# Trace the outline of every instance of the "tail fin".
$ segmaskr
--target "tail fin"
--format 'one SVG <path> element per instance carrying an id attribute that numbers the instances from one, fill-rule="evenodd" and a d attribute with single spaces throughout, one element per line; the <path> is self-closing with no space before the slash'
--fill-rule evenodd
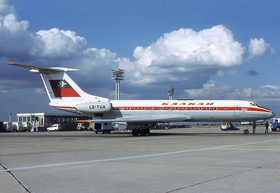
<path id="1" fill-rule="evenodd" d="M 60 99 L 70 99 L 91 100 L 108 100 L 108 99 L 91 95 L 88 94 L 81 89 L 65 72 L 70 71 L 78 71 L 78 69 L 65 68 L 61 67 L 51 67 L 49 68 L 33 66 L 21 64 L 13 63 L 5 63 L 7 64 L 26 68 L 31 69 L 30 71 L 36 74 L 40 74 L 47 92 L 49 98 L 52 103 L 53 100 Z"/>
<path id="2" fill-rule="evenodd" d="M 64 72 L 49 73 L 43 72 L 45 73 L 40 73 L 41 76 L 48 94 L 50 100 L 55 99 L 73 97 L 80 97 L 85 96 L 85 94 L 75 82 Z"/>

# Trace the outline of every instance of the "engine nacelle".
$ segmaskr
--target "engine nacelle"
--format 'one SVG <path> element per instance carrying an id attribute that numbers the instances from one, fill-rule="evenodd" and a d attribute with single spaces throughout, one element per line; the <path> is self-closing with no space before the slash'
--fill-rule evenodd
<path id="1" fill-rule="evenodd" d="M 90 102 L 88 103 L 83 103 L 77 104 L 76 109 L 79 111 L 89 113 L 103 113 L 110 112 L 112 109 L 112 103 L 108 102 Z"/>

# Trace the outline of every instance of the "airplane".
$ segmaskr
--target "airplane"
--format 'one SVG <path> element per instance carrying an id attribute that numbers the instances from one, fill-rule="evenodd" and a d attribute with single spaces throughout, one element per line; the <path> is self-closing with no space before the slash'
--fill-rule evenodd
<path id="1" fill-rule="evenodd" d="M 40 74 L 48 96 L 50 101 L 49 105 L 60 110 L 83 115 L 94 118 L 96 122 L 102 123 L 111 122 L 125 122 L 129 125 L 142 125 L 136 129 L 132 129 L 132 136 L 142 135 L 146 135 L 150 133 L 150 129 L 158 123 L 171 122 L 230 122 L 251 121 L 262 122 L 275 116 L 274 112 L 251 101 L 233 100 L 198 100 L 188 99 L 166 100 L 111 100 L 107 98 L 91 95 L 85 92 L 68 76 L 66 72 L 79 70 L 75 69 L 60 67 L 40 67 L 14 63 L 5 63 L 7 64 L 30 69 L 30 71 L 36 74 Z"/>

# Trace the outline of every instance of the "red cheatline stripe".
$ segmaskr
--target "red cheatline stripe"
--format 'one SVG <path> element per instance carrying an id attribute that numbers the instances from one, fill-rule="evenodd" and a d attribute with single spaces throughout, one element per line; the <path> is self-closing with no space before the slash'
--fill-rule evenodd
<path id="1" fill-rule="evenodd" d="M 170 107 L 171 106 L 162 106 L 162 110 L 161 110 L 159 106 L 155 107 L 154 106 L 152 110 L 159 111 L 164 111 L 169 110 L 176 111 L 241 111 L 239 112 L 244 111 L 249 112 L 247 111 L 260 112 L 266 112 L 270 113 L 271 111 L 264 109 L 255 108 L 245 107 L 238 107 L 241 109 L 235 109 L 235 107 L 227 107 L 226 109 L 223 107 L 216 107 L 216 109 L 217 110 L 214 110 L 215 107 L 190 107 L 186 107 L 186 110 L 184 110 L 184 107 L 177 107 L 178 109 L 176 110 L 174 106 Z M 128 111 L 147 111 L 148 109 L 150 112 L 150 108 L 151 106 L 141 106 L 137 106 L 138 110 L 135 109 L 135 106 L 130 106 L 130 110 Z M 117 110 L 128 110 L 128 107 L 126 106 L 122 106 L 124 107 L 113 107 Z M 207 108 L 208 108 L 210 109 L 208 110 Z M 143 107 L 144 107 L 144 110 L 143 109 Z M 202 109 L 199 109 L 200 108 Z"/>
<path id="2" fill-rule="evenodd" d="M 76 109 L 74 107 L 64 106 L 51 106 L 57 108 L 71 109 Z"/>

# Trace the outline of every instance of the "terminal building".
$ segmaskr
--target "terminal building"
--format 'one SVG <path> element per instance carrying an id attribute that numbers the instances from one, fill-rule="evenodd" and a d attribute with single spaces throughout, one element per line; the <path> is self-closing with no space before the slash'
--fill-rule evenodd
<path id="1" fill-rule="evenodd" d="M 77 130 L 77 127 L 78 123 L 74 121 L 81 120 L 89 120 L 92 118 L 79 115 L 71 114 L 59 114 L 39 113 L 18 113 L 17 115 L 18 119 L 18 122 L 22 122 L 23 127 L 30 127 L 30 131 L 46 131 L 47 127 L 49 127 L 54 124 L 60 124 L 61 126 L 61 130 L 66 131 L 72 131 Z"/>

